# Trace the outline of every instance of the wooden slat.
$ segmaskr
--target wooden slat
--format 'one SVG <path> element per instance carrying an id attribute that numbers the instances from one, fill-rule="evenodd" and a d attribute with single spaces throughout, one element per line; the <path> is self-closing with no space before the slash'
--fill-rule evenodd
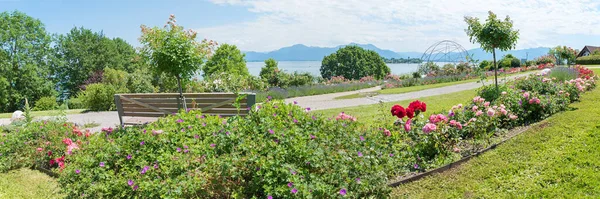
<path id="1" fill-rule="evenodd" d="M 138 113 L 142 113 L 152 115 L 163 115 L 167 114 L 163 112 L 158 112 L 148 108 L 130 108 L 128 109 L 124 109 L 124 114 Z M 238 109 L 234 108 L 216 108 L 202 112 L 204 115 L 204 113 L 211 114 L 220 114 L 218 113 L 227 114 L 233 114 L 238 113 L 238 110 Z M 173 113 L 177 113 L 180 111 L 177 109 L 162 109 Z M 248 110 L 244 108 L 240 108 L 239 113 L 248 113 Z M 201 110 L 199 109 L 191 109 L 194 110 Z"/>
<path id="2" fill-rule="evenodd" d="M 129 116 L 146 117 L 162 117 L 168 115 L 168 114 L 160 112 L 125 112 L 124 111 L 123 116 Z"/>
<path id="3" fill-rule="evenodd" d="M 163 109 L 164 108 L 168 109 L 171 108 L 178 108 L 178 104 L 174 103 L 167 104 L 167 103 L 162 104 L 158 103 L 148 103 L 148 105 L 149 105 Z M 134 108 L 140 108 L 143 107 L 136 104 L 130 103 L 123 103 L 121 107 L 125 109 Z M 196 103 L 195 108 L 202 108 L 207 107 L 214 104 L 215 103 L 209 104 L 211 103 L 204 103 L 202 104 L 197 104 Z M 220 108 L 234 108 L 236 107 L 231 104 L 226 104 L 219 107 Z M 240 108 L 244 108 L 248 105 L 244 103 L 240 103 Z M 192 103 L 188 103 L 187 106 L 188 108 L 192 108 L 194 107 Z"/>
<path id="4" fill-rule="evenodd" d="M 142 102 L 140 102 L 136 100 L 121 96 L 122 97 L 120 97 L 123 102 L 123 100 L 127 101 L 137 104 L 141 106 L 155 110 L 155 111 L 168 113 L 168 112 L 161 110 L 158 108 L 151 106 L 148 105 Z"/>
<path id="5" fill-rule="evenodd" d="M 213 99 L 208 98 L 188 99 L 186 97 L 186 101 L 189 105 L 193 100 L 197 103 L 212 103 L 210 104 L 219 103 L 228 100 L 235 99 L 233 98 L 211 98 Z M 135 99 L 134 97 L 134 100 L 144 103 L 148 104 L 155 103 L 177 103 L 177 99 Z M 243 99 L 238 102 L 242 103 L 246 103 L 248 101 L 245 99 Z"/>
<path id="6" fill-rule="evenodd" d="M 226 104 L 230 104 L 234 102 L 235 100 L 236 99 L 232 99 L 224 101 L 223 101 L 207 107 L 202 108 L 201 111 L 203 112 L 207 112 L 205 111 L 210 110 L 214 108 L 219 107 Z"/>
<path id="7" fill-rule="evenodd" d="M 239 95 L 236 95 L 232 93 L 203 93 L 199 94 L 184 94 L 184 97 L 189 98 L 235 98 Z M 121 95 L 130 98 L 178 98 L 180 94 L 133 94 L 129 95 Z"/>

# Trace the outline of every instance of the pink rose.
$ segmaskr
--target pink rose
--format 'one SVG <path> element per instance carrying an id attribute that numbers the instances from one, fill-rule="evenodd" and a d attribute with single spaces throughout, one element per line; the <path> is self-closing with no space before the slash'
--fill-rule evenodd
<path id="1" fill-rule="evenodd" d="M 476 112 L 477 111 L 479 107 L 477 106 L 473 106 L 472 109 L 473 112 Z"/>
<path id="2" fill-rule="evenodd" d="M 495 111 L 492 109 L 488 109 L 487 114 L 490 118 L 491 117 L 495 115 Z"/>
<path id="3" fill-rule="evenodd" d="M 436 130 L 437 128 L 437 126 L 436 125 L 431 123 L 427 123 L 423 128 L 424 133 L 429 134 L 431 132 Z"/>
<path id="4" fill-rule="evenodd" d="M 476 116 L 479 116 L 483 114 L 484 113 L 480 110 L 476 112 Z"/>

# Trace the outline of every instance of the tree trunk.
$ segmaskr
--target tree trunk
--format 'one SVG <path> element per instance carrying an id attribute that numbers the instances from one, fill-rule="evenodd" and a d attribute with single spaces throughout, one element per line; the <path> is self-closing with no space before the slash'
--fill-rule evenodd
<path id="1" fill-rule="evenodd" d="M 178 74 L 177 79 L 179 92 L 180 96 L 179 94 L 178 104 L 178 108 L 181 109 L 187 110 L 187 108 L 184 96 L 183 97 L 181 82 L 181 78 Z"/>
<path id="2" fill-rule="evenodd" d="M 493 50 L 493 56 L 494 66 L 495 82 L 496 90 L 498 90 L 497 72 L 497 64 L 496 60 L 495 47 Z"/>

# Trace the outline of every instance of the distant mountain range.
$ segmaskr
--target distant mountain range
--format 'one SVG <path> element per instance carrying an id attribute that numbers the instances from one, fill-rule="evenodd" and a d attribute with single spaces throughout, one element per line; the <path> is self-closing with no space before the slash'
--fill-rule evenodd
<path id="1" fill-rule="evenodd" d="M 301 44 L 297 44 L 292 46 L 281 48 L 281 49 L 269 52 L 259 52 L 249 51 L 245 52 L 247 61 L 263 61 L 269 58 L 272 58 L 279 61 L 321 61 L 323 57 L 328 55 L 347 45 L 342 45 L 334 47 L 314 47 Z M 507 54 L 511 54 L 518 58 L 524 59 L 527 58 L 530 60 L 547 54 L 550 48 L 542 47 L 537 48 L 531 48 L 527 49 L 504 51 L 506 52 L 496 51 L 497 59 L 503 58 L 502 57 Z M 423 54 L 423 52 L 396 52 L 389 50 L 381 49 L 371 44 L 361 44 L 351 43 L 350 45 L 356 45 L 369 50 L 373 50 L 383 57 L 390 59 L 391 58 L 420 58 Z M 480 48 L 477 48 L 466 51 L 469 55 L 473 55 L 474 59 L 483 60 L 492 60 L 493 58 L 491 53 L 487 53 Z"/>

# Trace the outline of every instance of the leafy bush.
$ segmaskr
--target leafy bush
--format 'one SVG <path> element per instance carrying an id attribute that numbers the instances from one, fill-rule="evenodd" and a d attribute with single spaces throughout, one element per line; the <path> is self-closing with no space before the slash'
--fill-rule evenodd
<path id="1" fill-rule="evenodd" d="M 128 89 L 130 93 L 151 93 L 155 92 L 155 88 L 152 84 L 151 79 L 151 75 L 144 73 L 146 72 L 140 71 L 135 71 L 137 72 L 128 75 L 127 82 L 127 91 Z"/>
<path id="2" fill-rule="evenodd" d="M 218 74 L 214 74 L 208 77 L 202 81 L 195 81 L 189 84 L 187 90 L 189 92 L 238 92 L 252 90 L 266 90 L 267 84 L 256 77 L 252 76 L 246 76 L 227 73 L 220 73 Z"/>
<path id="3" fill-rule="evenodd" d="M 587 65 L 600 64 L 600 55 L 588 55 L 590 56 L 586 56 L 578 57 L 576 60 L 576 64 Z"/>
<path id="4" fill-rule="evenodd" d="M 114 102 L 114 96 L 117 92 L 113 86 L 109 84 L 99 83 L 87 85 L 86 90 L 80 93 L 78 97 L 81 99 L 88 110 L 97 111 L 104 111 L 113 110 L 116 108 Z"/>
<path id="5" fill-rule="evenodd" d="M 533 66 L 537 65 L 536 61 L 534 60 L 528 60 L 527 62 L 526 60 L 525 66 Z"/>
<path id="6" fill-rule="evenodd" d="M 118 129 L 111 133 L 107 132 L 91 137 L 90 144 L 66 158 L 69 163 L 62 172 L 59 181 L 64 191 L 71 197 L 80 197 L 83 192 L 88 197 L 114 197 L 127 196 L 131 197 L 216 198 L 240 197 L 245 198 L 264 198 L 271 196 L 278 198 L 300 197 L 305 198 L 328 198 L 339 197 L 341 191 L 352 197 L 386 197 L 389 192 L 386 170 L 403 163 L 402 152 L 391 156 L 391 145 L 400 141 L 380 133 L 364 133 L 351 116 L 343 115 L 333 120 L 306 113 L 304 109 L 294 105 L 268 102 L 245 118 L 239 117 L 223 118 L 215 116 L 202 116 L 197 112 L 183 113 L 160 120 L 141 129 L 137 128 Z"/>
<path id="7" fill-rule="evenodd" d="M 58 105 L 56 97 L 52 96 L 46 96 L 48 97 L 43 97 L 36 101 L 33 110 L 36 111 L 53 110 L 58 108 Z"/>
<path id="8" fill-rule="evenodd" d="M 240 51 L 235 45 L 223 44 L 218 47 L 214 55 L 208 59 L 207 63 L 202 68 L 205 78 L 209 77 L 214 74 L 224 73 L 228 73 L 234 75 L 245 76 L 249 76 L 248 67 L 247 69 L 245 58 L 245 54 Z"/>
<path id="9" fill-rule="evenodd" d="M 479 67 L 479 68 L 487 70 L 488 69 L 492 67 L 493 67 L 493 62 L 491 62 L 487 60 L 484 60 L 480 62 Z"/>
<path id="10" fill-rule="evenodd" d="M 271 58 L 268 58 L 270 59 L 265 60 L 265 65 L 261 70 L 259 74 L 259 77 L 263 79 L 268 79 L 272 78 L 273 75 L 274 77 L 274 73 L 279 70 L 277 65 L 278 65 L 277 61 Z M 271 85 L 273 85 L 272 83 Z"/>
<path id="11" fill-rule="evenodd" d="M 86 107 L 82 99 L 74 97 L 71 97 L 67 102 L 69 110 L 70 109 L 85 109 Z"/>
<path id="12" fill-rule="evenodd" d="M 129 74 L 125 71 L 112 69 L 110 68 L 105 68 L 104 71 L 102 79 L 102 83 L 109 85 L 111 85 L 117 92 L 118 93 L 129 93 L 128 86 L 128 82 Z"/>
<path id="13" fill-rule="evenodd" d="M 537 57 L 539 58 L 535 59 L 537 65 L 546 64 L 551 64 L 556 63 L 556 58 L 552 55 L 544 55 L 546 56 Z"/>

